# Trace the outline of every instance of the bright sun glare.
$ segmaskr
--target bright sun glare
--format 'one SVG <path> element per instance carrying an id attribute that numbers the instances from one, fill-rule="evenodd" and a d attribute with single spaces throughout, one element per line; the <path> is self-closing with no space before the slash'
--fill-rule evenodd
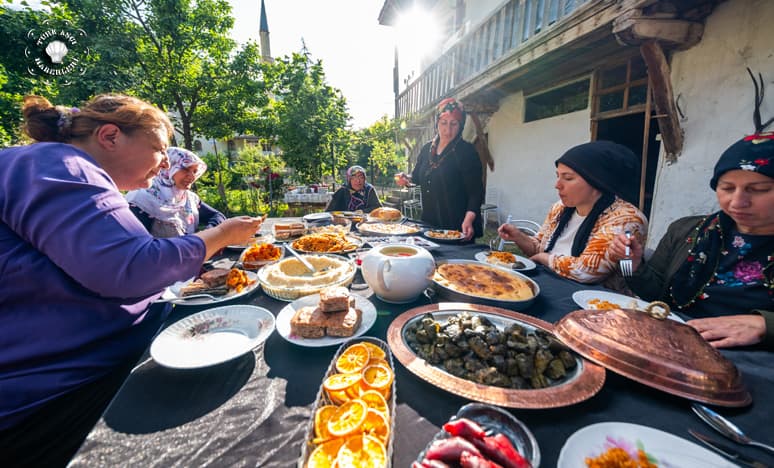
<path id="1" fill-rule="evenodd" d="M 440 38 L 440 32 L 438 21 L 430 12 L 415 5 L 412 9 L 402 14 L 398 20 L 396 29 L 400 59 L 400 66 L 401 80 L 413 72 L 414 78 L 419 74 L 421 61 L 431 53 L 435 52 Z"/>

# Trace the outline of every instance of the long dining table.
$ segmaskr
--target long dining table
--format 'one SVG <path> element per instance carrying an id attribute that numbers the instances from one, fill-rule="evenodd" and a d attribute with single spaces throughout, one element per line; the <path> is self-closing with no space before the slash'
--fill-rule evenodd
<path id="1" fill-rule="evenodd" d="M 256 350 L 224 363 L 204 368 L 181 370 L 162 367 L 146 356 L 139 362 L 72 460 L 69 466 L 242 466 L 287 467 L 297 465 L 318 390 L 337 347 L 314 348 L 297 346 L 285 340 L 276 331 Z M 534 433 L 542 455 L 542 466 L 555 467 L 562 445 L 575 431 L 594 423 L 614 421 L 646 425 L 690 440 L 688 428 L 722 439 L 695 416 L 690 408 L 691 401 L 655 389 L 609 371 L 602 389 L 595 396 L 574 405 L 550 409 L 508 409 Z M 397 398 L 392 466 L 408 468 L 445 422 L 469 401 L 439 388 L 414 375 L 395 360 Z M 772 444 L 774 437 L 770 420 L 774 412 L 774 352 L 752 347 L 721 352 L 739 368 L 754 402 L 745 408 L 718 408 L 753 438 Z M 542 288 L 533 304 L 520 312 L 552 323 L 578 308 L 572 298 L 573 291 L 602 288 L 565 280 L 540 266 L 529 274 Z M 377 310 L 376 322 L 366 334 L 384 340 L 391 322 L 404 311 L 430 304 L 424 295 L 411 304 L 391 304 L 369 296 Z M 486 247 L 474 244 L 463 245 L 443 244 L 432 252 L 436 259 L 471 259 Z M 273 299 L 260 291 L 230 302 L 260 306 L 276 315 L 287 303 Z M 204 306 L 175 306 L 167 325 L 208 307 Z M 774 458 L 761 450 L 738 445 L 737 450 L 774 466 Z M 227 252 L 232 260 L 239 252 Z"/>

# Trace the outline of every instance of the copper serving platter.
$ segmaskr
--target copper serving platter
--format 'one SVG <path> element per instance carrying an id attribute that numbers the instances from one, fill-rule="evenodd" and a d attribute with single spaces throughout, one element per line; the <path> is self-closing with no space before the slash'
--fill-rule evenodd
<path id="1" fill-rule="evenodd" d="M 404 330 L 406 326 L 426 313 L 432 313 L 439 322 L 446 317 L 462 312 L 484 315 L 495 324 L 508 324 L 516 322 L 525 327 L 553 333 L 553 325 L 539 319 L 500 308 L 476 304 L 448 302 L 429 305 L 411 309 L 398 316 L 390 325 L 387 332 L 387 340 L 394 356 L 410 371 L 424 380 L 448 392 L 473 400 L 505 407 L 533 409 L 561 407 L 578 403 L 595 395 L 603 386 L 605 379 L 605 368 L 578 357 L 576 369 L 565 382 L 544 389 L 520 390 L 480 384 L 455 376 L 417 356 L 404 340 Z"/>
<path id="2" fill-rule="evenodd" d="M 739 371 L 734 364 L 706 342 L 695 329 L 685 324 L 654 317 L 642 311 L 631 309 L 613 309 L 609 310 L 581 310 L 570 313 L 555 324 L 555 333 L 565 344 L 584 357 L 613 371 L 638 382 L 677 396 L 714 405 L 733 407 L 746 406 L 752 402 L 751 396 L 744 386 Z"/>

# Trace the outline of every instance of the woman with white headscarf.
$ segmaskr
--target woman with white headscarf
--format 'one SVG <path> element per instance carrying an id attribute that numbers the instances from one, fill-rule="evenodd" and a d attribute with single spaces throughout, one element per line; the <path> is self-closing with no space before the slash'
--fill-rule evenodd
<path id="1" fill-rule="evenodd" d="M 368 213 L 374 209 L 382 206 L 374 187 L 366 181 L 366 172 L 364 168 L 357 165 L 353 165 L 346 171 L 347 184 L 335 192 L 331 200 L 326 208 L 326 211 L 362 211 Z"/>
<path id="2" fill-rule="evenodd" d="M 131 191 L 126 196 L 132 211 L 154 237 L 175 237 L 195 232 L 200 223 L 208 227 L 214 227 L 226 219 L 224 215 L 202 201 L 191 189 L 192 185 L 207 169 L 206 163 L 194 153 L 183 148 L 171 147 L 166 150 L 169 158 L 169 168 L 160 171 L 154 179 L 150 188 Z"/>

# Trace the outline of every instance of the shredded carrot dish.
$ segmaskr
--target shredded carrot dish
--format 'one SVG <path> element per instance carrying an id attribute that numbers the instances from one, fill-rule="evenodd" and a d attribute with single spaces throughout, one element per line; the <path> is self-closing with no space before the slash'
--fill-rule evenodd
<path id="1" fill-rule="evenodd" d="M 501 251 L 493 251 L 488 254 L 489 258 L 497 261 L 501 263 L 507 263 L 505 264 L 515 263 L 516 259 L 515 255 L 509 252 Z"/>
<path id="2" fill-rule="evenodd" d="M 263 243 L 261 244 L 254 244 L 245 251 L 243 262 L 269 261 L 278 260 L 281 255 L 281 250 L 280 248 L 269 243 Z"/>
<path id="3" fill-rule="evenodd" d="M 598 299 L 592 299 L 588 301 L 589 305 L 598 310 L 602 310 L 617 309 L 622 308 L 622 306 L 616 303 L 604 300 Z"/>
<path id="4" fill-rule="evenodd" d="M 646 454 L 642 449 L 638 449 L 637 454 L 637 459 L 633 459 L 625 450 L 619 447 L 612 447 L 597 457 L 584 459 L 588 468 L 657 468 L 656 464 L 650 462 Z"/>
<path id="5" fill-rule="evenodd" d="M 245 271 L 235 268 L 231 269 L 227 277 L 226 284 L 228 288 L 233 290 L 238 293 L 242 291 L 245 287 L 255 282 L 256 281 L 250 279 Z"/>

